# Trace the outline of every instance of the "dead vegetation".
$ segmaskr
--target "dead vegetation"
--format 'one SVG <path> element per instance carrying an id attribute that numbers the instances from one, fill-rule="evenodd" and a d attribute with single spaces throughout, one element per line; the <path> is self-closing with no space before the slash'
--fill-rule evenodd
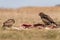
<path id="1" fill-rule="evenodd" d="M 13 26 L 14 27 L 19 27 L 17 28 L 21 27 L 22 24 L 36 24 L 40 23 L 44 24 L 41 19 L 38 15 L 38 13 L 43 12 L 51 17 L 56 23 L 60 25 L 60 7 L 23 7 L 25 8 L 11 9 L 0 9 L 0 27 L 2 27 L 4 21 L 5 22 L 7 19 L 11 19 L 9 18 L 15 19 L 16 22 L 15 23 Z M 57 29 L 52 29 L 48 30 L 42 29 L 32 28 L 32 31 L 31 29 L 27 30 L 21 30 L 21 31 L 10 29 L 12 30 L 5 30 L 5 31 L 0 28 L 1 29 L 0 32 L 0 40 L 60 40 L 60 29 L 59 28 Z"/>

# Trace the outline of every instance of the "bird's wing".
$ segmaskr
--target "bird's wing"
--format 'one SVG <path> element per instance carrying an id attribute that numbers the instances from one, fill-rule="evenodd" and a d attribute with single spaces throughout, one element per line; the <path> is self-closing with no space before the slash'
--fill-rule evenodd
<path id="1" fill-rule="evenodd" d="M 46 21 L 47 20 L 51 22 L 54 22 L 52 18 L 51 17 L 47 15 L 46 17 Z"/>
<path id="2" fill-rule="evenodd" d="M 42 21 L 45 22 L 49 23 L 50 21 L 46 19 L 42 18 Z"/>

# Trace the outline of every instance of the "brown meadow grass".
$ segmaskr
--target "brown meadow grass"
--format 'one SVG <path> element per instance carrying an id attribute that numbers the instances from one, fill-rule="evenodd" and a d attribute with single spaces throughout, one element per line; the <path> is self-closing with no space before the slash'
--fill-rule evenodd
<path id="1" fill-rule="evenodd" d="M 16 23 L 12 26 L 19 27 L 20 27 L 21 24 L 26 23 L 32 24 L 39 23 L 43 23 L 39 16 L 37 15 L 41 12 L 43 12 L 48 15 L 52 18 L 53 18 L 53 19 L 55 22 L 60 24 L 60 7 L 22 7 L 24 8 L 11 9 L 0 9 L 0 40 L 60 40 L 60 29 L 54 29 L 50 30 L 42 29 L 36 29 L 36 28 L 29 30 L 19 30 L 21 31 L 15 30 L 2 30 L 2 28 L 1 28 L 4 21 L 6 21 L 6 20 L 11 18 L 15 19 Z"/>
<path id="2" fill-rule="evenodd" d="M 15 30 L 0 30 L 0 40 L 60 40 L 60 30 L 56 29 L 52 30 L 40 29 L 31 29 L 29 30 L 19 30 L 21 31 Z"/>

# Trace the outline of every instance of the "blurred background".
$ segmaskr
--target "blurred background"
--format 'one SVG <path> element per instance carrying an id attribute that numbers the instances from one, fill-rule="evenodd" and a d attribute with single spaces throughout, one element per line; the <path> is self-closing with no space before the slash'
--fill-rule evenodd
<path id="1" fill-rule="evenodd" d="M 16 8 L 29 6 L 39 6 L 44 7 L 49 6 L 47 7 L 58 5 L 59 7 L 60 1 L 60 0 L 0 0 L 0 8 Z"/>

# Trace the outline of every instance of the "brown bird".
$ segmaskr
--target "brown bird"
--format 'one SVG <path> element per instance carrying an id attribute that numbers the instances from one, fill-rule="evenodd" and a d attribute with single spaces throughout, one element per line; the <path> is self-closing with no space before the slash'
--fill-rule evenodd
<path id="1" fill-rule="evenodd" d="M 57 25 L 50 16 L 47 15 L 42 12 L 40 13 L 39 14 L 39 15 L 44 23 L 46 24 L 44 25 L 48 25 L 55 24 L 57 27 Z"/>
<path id="2" fill-rule="evenodd" d="M 7 27 L 11 27 L 15 22 L 15 20 L 13 19 L 8 19 L 7 21 L 3 22 L 3 26 L 1 26 L 5 29 Z"/>

